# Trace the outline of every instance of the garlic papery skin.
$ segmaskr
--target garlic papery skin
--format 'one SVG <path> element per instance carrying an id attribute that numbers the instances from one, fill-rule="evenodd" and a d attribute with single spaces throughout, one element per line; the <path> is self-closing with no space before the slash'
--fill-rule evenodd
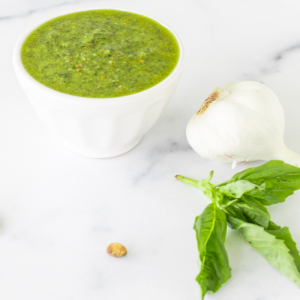
<path id="1" fill-rule="evenodd" d="M 188 141 L 191 146 L 200 156 L 214 161 L 226 163 L 243 163 L 256 160 L 269 160 L 276 159 L 300 167 L 300 156 L 288 149 L 285 145 L 283 140 L 284 128 L 284 114 L 283 109 L 275 93 L 268 87 L 260 83 L 252 81 L 245 81 L 241 82 L 230 82 L 219 88 L 217 87 L 213 92 L 203 103 L 200 109 L 188 122 L 186 132 Z"/>

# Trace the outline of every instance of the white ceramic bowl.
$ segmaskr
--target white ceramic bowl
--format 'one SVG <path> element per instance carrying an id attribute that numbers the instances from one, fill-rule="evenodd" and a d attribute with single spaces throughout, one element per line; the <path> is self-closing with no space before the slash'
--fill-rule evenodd
<path id="1" fill-rule="evenodd" d="M 179 81 L 183 67 L 183 47 L 181 42 L 176 33 L 163 23 L 153 18 L 139 12 L 129 11 L 146 16 L 158 22 L 172 32 L 176 38 L 178 42 L 180 50 L 180 56 L 176 67 L 168 77 L 158 84 L 153 87 L 138 93 L 126 96 L 111 98 L 89 98 L 70 95 L 56 91 L 41 84 L 28 74 L 23 66 L 20 53 L 22 45 L 27 36 L 37 27 L 47 20 L 31 28 L 24 33 L 18 41 L 15 47 L 13 55 L 13 65 L 19 81 L 35 110 L 39 116 L 47 126 L 59 134 L 63 141 L 70 149 L 79 154 L 84 156 L 96 158 L 106 158 L 120 155 L 134 148 L 140 141 L 142 137 L 154 124 L 171 98 Z"/>

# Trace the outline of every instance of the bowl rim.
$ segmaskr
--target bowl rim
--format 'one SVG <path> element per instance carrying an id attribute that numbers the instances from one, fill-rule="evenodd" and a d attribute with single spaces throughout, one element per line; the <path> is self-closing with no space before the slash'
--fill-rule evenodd
<path id="1" fill-rule="evenodd" d="M 96 8 L 91 8 L 71 10 L 63 14 L 55 16 L 51 18 L 46 18 L 32 26 L 29 27 L 20 37 L 15 45 L 13 52 L 13 63 L 16 73 L 21 76 L 34 88 L 43 93 L 47 93 L 54 98 L 60 98 L 68 102 L 73 102 L 95 103 L 93 102 L 102 103 L 107 102 L 111 104 L 120 102 L 122 103 L 126 103 L 138 100 L 141 101 L 141 99 L 150 96 L 155 93 L 174 81 L 181 72 L 183 65 L 184 51 L 182 43 L 176 32 L 163 22 L 153 17 L 143 13 L 133 10 L 121 8 L 103 7 L 98 7 Z M 50 88 L 37 81 L 26 71 L 21 60 L 21 49 L 24 42 L 28 35 L 35 29 L 44 23 L 54 18 L 73 13 L 92 10 L 101 10 L 103 9 L 116 10 L 134 13 L 147 17 L 157 22 L 171 32 L 176 39 L 179 47 L 179 59 L 173 71 L 163 80 L 154 86 L 140 92 L 134 94 L 116 97 L 106 98 L 97 98 L 77 96 L 64 93 Z"/>

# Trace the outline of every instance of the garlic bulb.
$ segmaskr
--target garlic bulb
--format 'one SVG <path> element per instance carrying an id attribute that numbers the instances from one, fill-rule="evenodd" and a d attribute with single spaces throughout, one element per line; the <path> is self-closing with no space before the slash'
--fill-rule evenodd
<path id="1" fill-rule="evenodd" d="M 243 163 L 256 160 L 268 160 L 277 159 L 293 165 L 300 166 L 300 156 L 288 149 L 285 145 L 283 140 L 284 126 L 284 114 L 283 109 L 277 97 L 271 89 L 261 83 L 250 81 L 242 82 L 231 82 L 224 85 L 220 88 L 217 87 L 214 91 L 203 103 L 200 109 L 190 120 L 187 126 L 186 132 L 188 141 L 191 146 L 200 156 L 214 161 L 226 163 Z"/>

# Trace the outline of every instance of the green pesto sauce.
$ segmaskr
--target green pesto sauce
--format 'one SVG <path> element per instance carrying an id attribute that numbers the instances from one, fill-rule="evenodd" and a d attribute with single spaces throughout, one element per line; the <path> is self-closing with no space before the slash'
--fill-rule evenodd
<path id="1" fill-rule="evenodd" d="M 34 79 L 48 87 L 67 94 L 85 97 L 100 98 L 118 97 L 133 94 L 150 88 L 162 81 L 174 70 L 179 58 L 179 47 L 177 41 L 172 33 L 157 22 L 144 16 L 133 13 L 115 10 L 104 9 L 79 12 L 61 16 L 53 19 L 36 28 L 26 39 L 21 50 L 21 60 L 26 70 Z"/>

